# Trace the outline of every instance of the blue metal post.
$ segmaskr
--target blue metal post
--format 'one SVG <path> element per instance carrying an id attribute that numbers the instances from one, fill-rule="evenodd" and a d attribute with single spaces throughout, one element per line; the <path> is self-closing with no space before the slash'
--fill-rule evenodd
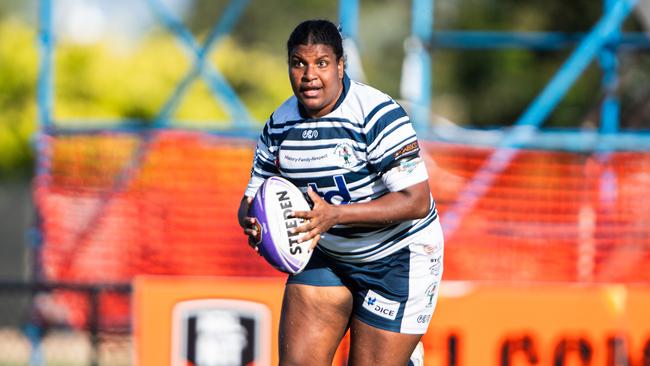
<path id="1" fill-rule="evenodd" d="M 412 32 L 421 43 L 422 47 L 419 47 L 417 51 L 419 60 L 421 65 L 420 98 L 417 102 L 418 108 L 415 117 L 416 126 L 421 130 L 427 129 L 429 123 L 431 108 L 431 91 L 432 87 L 431 64 L 431 58 L 425 46 L 431 43 L 434 24 L 433 25 L 434 14 L 434 0 L 414 0 L 413 15 Z"/>
<path id="2" fill-rule="evenodd" d="M 34 140 L 36 155 L 36 167 L 35 175 L 38 179 L 37 184 L 47 184 L 51 177 L 50 172 L 51 162 L 50 141 L 47 137 L 47 133 L 56 126 L 53 118 L 54 90 L 54 83 L 53 56 L 55 45 L 53 26 L 53 0 L 39 0 L 39 71 L 37 83 L 37 95 L 38 127 Z M 30 243 L 35 254 L 32 258 L 33 262 L 33 274 L 36 279 L 41 279 L 40 251 L 42 247 L 41 217 L 39 207 L 36 207 L 34 229 L 29 233 Z"/>
<path id="3" fill-rule="evenodd" d="M 432 47 L 437 48 L 472 50 L 519 49 L 524 49 L 546 51 L 560 50 L 575 47 L 584 37 L 585 33 L 545 32 L 517 31 L 513 32 L 501 31 L 435 31 L 432 41 Z M 617 44 L 619 48 L 638 50 L 645 49 L 650 49 L 650 37 L 642 32 L 621 32 L 620 38 L 609 41 Z"/>
<path id="4" fill-rule="evenodd" d="M 430 117 L 432 80 L 431 75 L 431 58 L 426 48 L 431 42 L 433 33 L 434 0 L 413 0 L 412 9 L 411 35 L 406 44 L 406 52 L 402 75 L 402 96 L 411 104 L 411 116 L 416 129 L 423 131 L 427 129 Z"/>
<path id="5" fill-rule="evenodd" d="M 424 44 L 428 44 L 432 41 L 433 29 L 434 25 L 433 21 L 434 17 L 434 0 L 413 0 L 412 17 L 413 21 L 411 27 L 411 33 L 419 38 Z"/>
<path id="6" fill-rule="evenodd" d="M 359 0 L 339 0 L 339 12 L 340 24 L 342 28 L 342 35 L 346 38 L 351 39 L 356 42 L 358 42 L 359 16 Z"/>
<path id="7" fill-rule="evenodd" d="M 603 47 L 599 55 L 599 62 L 603 72 L 602 86 L 605 94 L 601 110 L 601 133 L 606 134 L 613 134 L 618 132 L 620 116 L 620 105 L 617 93 L 619 80 L 618 75 L 618 67 L 617 48 L 615 42 L 611 42 L 605 47 Z M 618 0 L 604 0 L 604 6 L 605 12 L 612 11 Z M 618 40 L 621 36 L 621 27 L 619 26 L 610 34 L 610 40 Z"/>
<path id="8" fill-rule="evenodd" d="M 54 43 L 52 27 L 52 0 L 40 0 L 39 7 L 39 42 L 40 60 L 37 90 L 38 90 L 37 104 L 38 112 L 38 122 L 41 128 L 49 128 L 52 124 L 53 92 L 53 53 Z"/>
<path id="9" fill-rule="evenodd" d="M 54 47 L 53 26 L 53 5 L 52 0 L 39 0 L 39 67 L 37 85 L 37 96 L 38 130 L 35 140 L 37 156 L 36 170 L 36 176 L 42 179 L 49 176 L 49 147 L 48 140 L 43 134 L 54 126 L 52 114 L 53 106 L 53 53 Z M 24 326 L 23 331 L 29 341 L 31 349 L 28 364 L 32 366 L 42 366 L 45 362 L 42 349 L 42 328 L 33 322 Z M 42 247 L 41 224 L 40 211 L 36 210 L 36 225 L 32 232 L 30 243 L 34 252 L 33 260 L 34 264 L 33 269 L 34 279 L 41 279 L 41 268 L 38 264 Z"/>
<path id="10" fill-rule="evenodd" d="M 352 79 L 365 82 L 365 75 L 363 71 L 363 67 L 359 50 L 357 45 L 359 44 L 359 0 L 339 0 L 339 17 L 346 60 L 346 72 Z"/>
<path id="11" fill-rule="evenodd" d="M 28 324 L 23 328 L 23 332 L 28 340 L 30 344 L 31 349 L 28 364 L 30 366 L 41 366 L 45 365 L 45 358 L 42 349 L 42 345 L 43 329 L 38 326 L 34 324 Z"/>

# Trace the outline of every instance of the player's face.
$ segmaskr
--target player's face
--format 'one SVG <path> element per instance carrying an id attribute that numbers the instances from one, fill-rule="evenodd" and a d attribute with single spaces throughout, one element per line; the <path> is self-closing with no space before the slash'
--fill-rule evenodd
<path id="1" fill-rule="evenodd" d="M 289 60 L 289 76 L 293 92 L 305 109 L 310 117 L 321 117 L 331 112 L 343 89 L 342 81 L 344 73 L 343 58 L 337 60 L 334 51 L 330 46 L 321 44 L 311 44 L 307 45 L 297 45 L 291 52 Z"/>

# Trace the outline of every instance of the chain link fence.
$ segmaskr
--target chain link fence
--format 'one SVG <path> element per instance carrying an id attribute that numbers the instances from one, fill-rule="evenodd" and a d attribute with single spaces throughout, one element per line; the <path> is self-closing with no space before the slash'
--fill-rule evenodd
<path id="1" fill-rule="evenodd" d="M 107 294 L 118 295 L 128 298 L 131 290 L 129 285 L 92 285 L 16 282 L 0 282 L 0 366 L 115 366 L 130 365 L 132 360 L 132 345 L 129 320 L 119 323 L 110 323 L 102 320 L 101 298 Z M 56 296 L 67 295 L 75 295 L 87 299 L 86 305 L 79 311 L 84 311 L 86 322 L 81 326 L 73 326 L 68 323 L 69 316 L 56 305 Z"/>

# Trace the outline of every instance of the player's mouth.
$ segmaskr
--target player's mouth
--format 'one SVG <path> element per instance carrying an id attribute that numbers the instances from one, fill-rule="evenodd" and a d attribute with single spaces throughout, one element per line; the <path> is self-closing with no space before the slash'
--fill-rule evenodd
<path id="1" fill-rule="evenodd" d="M 306 98 L 315 98 L 319 96 L 322 88 L 318 87 L 301 87 L 300 90 L 301 95 Z"/>

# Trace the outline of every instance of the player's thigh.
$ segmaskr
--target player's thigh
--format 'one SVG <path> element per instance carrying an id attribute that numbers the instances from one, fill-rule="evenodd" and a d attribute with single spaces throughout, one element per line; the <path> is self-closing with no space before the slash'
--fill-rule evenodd
<path id="1" fill-rule="evenodd" d="M 411 355 L 422 335 L 418 334 L 407 334 L 389 331 L 377 328 L 369 325 L 358 319 L 353 317 L 350 327 L 350 343 L 349 366 L 362 366 L 371 365 L 394 366 L 404 366 L 408 364 Z"/>
<path id="2" fill-rule="evenodd" d="M 325 365 L 330 366 L 339 343 L 346 331 L 353 305 L 352 295 L 345 286 L 315 286 L 300 284 L 287 284 L 283 301 L 279 340 L 280 354 L 280 365 L 284 366 L 305 365 Z"/>

